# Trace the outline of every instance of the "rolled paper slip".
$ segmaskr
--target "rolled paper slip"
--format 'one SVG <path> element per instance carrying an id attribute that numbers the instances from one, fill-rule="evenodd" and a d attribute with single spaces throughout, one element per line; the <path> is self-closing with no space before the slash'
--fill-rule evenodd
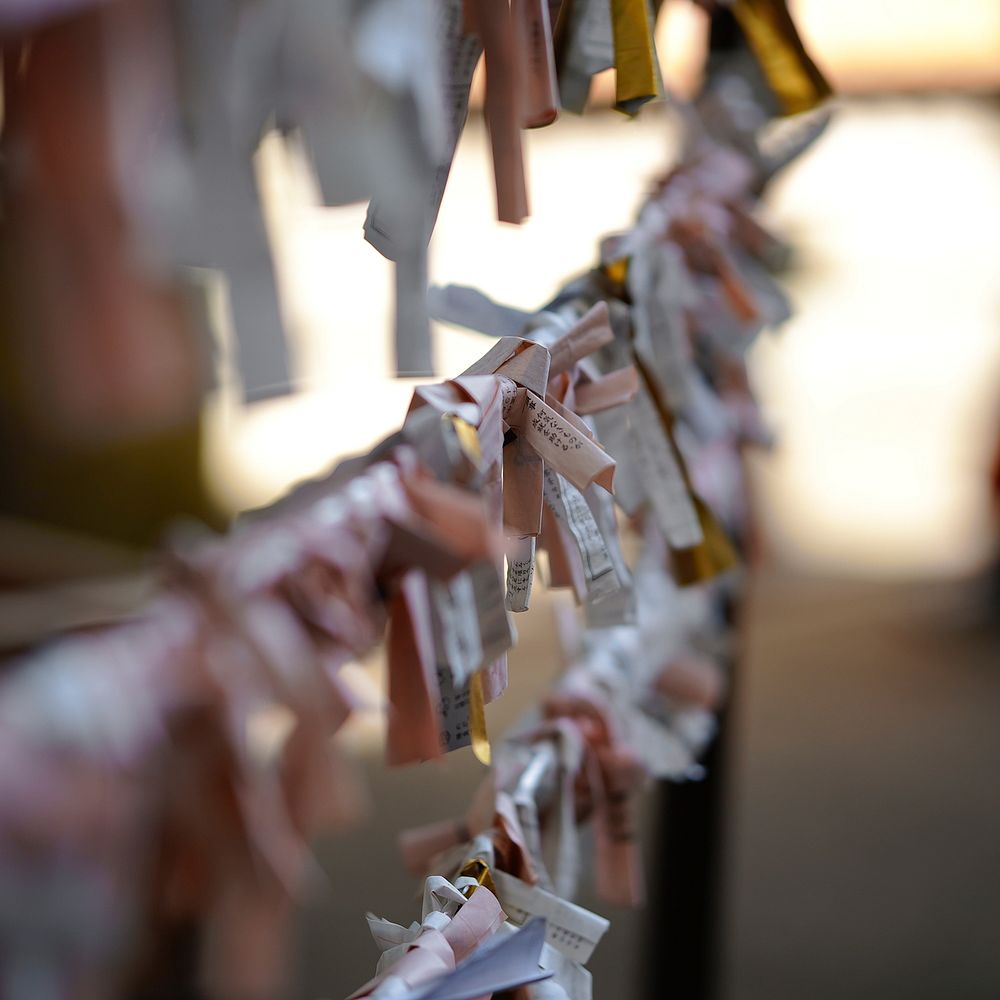
<path id="1" fill-rule="evenodd" d="M 454 158 L 456 147 L 467 118 L 470 90 L 473 76 L 483 51 L 482 43 L 478 36 L 465 32 L 463 25 L 464 0 L 444 0 L 438 6 L 441 22 L 445 67 L 444 85 L 448 111 L 450 112 L 444 154 L 436 168 L 431 196 L 431 229 L 436 220 Z"/>
<path id="2" fill-rule="evenodd" d="M 527 129 L 551 124 L 558 116 L 559 102 L 548 0 L 512 0 L 511 10 L 516 30 L 524 34 L 520 46 L 525 58 L 525 103 L 523 124 Z"/>
<path id="3" fill-rule="evenodd" d="M 567 899 L 575 892 L 580 868 L 580 849 L 576 820 L 575 784 L 581 772 L 585 746 L 580 727 L 568 718 L 552 718 L 522 736 L 532 747 L 526 765 L 516 778 L 512 793 L 523 831 L 540 875 L 539 884 Z M 545 812 L 544 829 L 540 823 L 540 815 Z"/>
<path id="4" fill-rule="evenodd" d="M 483 561 L 475 563 L 469 571 L 475 594 L 475 601 L 478 617 L 478 625 L 483 654 L 483 670 L 504 654 L 514 645 L 514 636 L 509 617 L 504 607 L 503 594 L 503 580 L 496 562 Z"/>
<path id="5" fill-rule="evenodd" d="M 515 28 L 508 4 L 485 0 L 467 0 L 466 9 L 481 40 L 485 51 L 486 81 L 485 113 L 492 147 L 498 221 L 519 224 L 529 215 L 526 182 L 521 139 L 521 127 L 524 111 L 524 77 L 522 72 L 523 36 Z"/>
<path id="6" fill-rule="evenodd" d="M 173 130 L 186 138 L 192 181 L 190 197 L 180 208 L 184 213 L 183 223 L 177 224 L 178 242 L 176 263 L 185 266 L 217 268 L 225 272 L 245 399 L 254 401 L 290 391 L 290 377 L 284 335 L 285 323 L 252 156 L 260 140 L 265 119 L 274 111 L 274 94 L 260 75 L 265 58 L 240 58 L 246 30 L 254 20 L 241 18 L 239 8 L 228 4 L 206 4 L 189 1 L 169 5 L 176 14 L 184 67 L 180 91 L 183 104 Z M 259 102 L 245 97 L 262 91 L 267 97 Z"/>
<path id="7" fill-rule="evenodd" d="M 626 734 L 618 731 L 610 694 L 597 688 L 558 691 L 550 695 L 545 705 L 545 712 L 551 718 L 559 718 L 577 728 L 585 741 L 587 749 L 581 774 L 582 780 L 576 783 L 576 804 L 579 813 L 586 814 L 592 806 L 594 810 L 596 885 L 600 897 L 613 905 L 637 906 L 643 899 L 641 860 L 637 840 L 636 794 L 645 778 L 639 759 L 625 743 Z"/>

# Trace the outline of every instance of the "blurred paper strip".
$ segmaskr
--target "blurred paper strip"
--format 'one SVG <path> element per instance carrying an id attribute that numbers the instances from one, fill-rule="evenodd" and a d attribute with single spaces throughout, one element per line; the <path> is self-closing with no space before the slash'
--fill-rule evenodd
<path id="1" fill-rule="evenodd" d="M 657 96 L 658 86 L 652 26 L 646 0 L 612 0 L 612 21 L 615 57 L 616 79 L 615 108 L 630 116 L 635 116 L 643 105 Z"/>
<path id="2" fill-rule="evenodd" d="M 498 221 L 520 225 L 530 214 L 521 136 L 521 131 L 525 102 L 525 82 L 521 73 L 524 61 L 523 36 L 516 30 L 507 4 L 488 0 L 471 0 L 466 10 L 472 14 L 476 32 L 482 40 L 485 52 L 487 82 L 485 108 L 493 159 Z"/>
<path id="3" fill-rule="evenodd" d="M 109 77 L 129 87 L 134 104 L 171 112 L 170 95 L 158 92 L 170 78 L 163 65 L 170 52 L 155 40 L 163 18 L 158 3 L 146 1 L 129 8 L 128 36 L 143 55 L 142 68 L 113 45 L 113 27 L 122 28 L 122 5 L 105 5 L 38 30 L 23 53 L 19 71 L 5 77 L 4 159 L 21 167 L 5 172 L 5 244 L 14 249 L 3 262 L 12 307 L 13 363 L 22 381 L 18 388 L 34 424 L 65 445 L 118 443 L 185 426 L 196 416 L 207 377 L 207 353 L 199 342 L 186 288 L 170 270 L 141 252 L 145 235 L 123 191 L 118 161 L 124 150 L 139 158 L 141 139 L 134 130 L 126 133 L 106 90 Z"/>
<path id="4" fill-rule="evenodd" d="M 105 0 L 5 0 L 0 9 L 0 28 L 7 30 L 26 30 L 50 20 L 64 17 L 86 8 L 99 5 Z"/>
<path id="5" fill-rule="evenodd" d="M 784 0 L 734 0 L 733 12 L 785 114 L 791 115 L 810 110 L 832 95 L 832 88 L 806 51 Z"/>
<path id="6" fill-rule="evenodd" d="M 554 122 L 558 116 L 559 96 L 555 67 L 548 0 L 513 0 L 512 9 L 516 29 L 524 33 L 523 45 L 526 64 L 526 106 L 523 124 L 527 129 L 548 125 Z"/>

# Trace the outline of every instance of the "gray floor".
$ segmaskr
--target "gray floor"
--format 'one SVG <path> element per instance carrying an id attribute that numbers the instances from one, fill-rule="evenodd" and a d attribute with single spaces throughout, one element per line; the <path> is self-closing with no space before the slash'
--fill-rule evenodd
<path id="1" fill-rule="evenodd" d="M 730 999 L 847 997 L 885 1000 L 951 997 L 970 1000 L 1000 997 L 1000 724 L 1000 645 L 995 634 L 955 631 L 950 609 L 956 594 L 948 587 L 764 577 L 757 590 L 740 724 L 741 753 L 734 815 L 729 983 Z"/>

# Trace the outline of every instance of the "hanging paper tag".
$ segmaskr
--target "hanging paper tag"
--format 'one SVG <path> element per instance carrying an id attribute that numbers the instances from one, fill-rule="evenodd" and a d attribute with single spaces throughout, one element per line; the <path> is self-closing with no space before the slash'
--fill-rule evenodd
<path id="1" fill-rule="evenodd" d="M 634 302 L 634 345 L 636 353 L 649 371 L 655 376 L 667 404 L 675 414 L 683 409 L 688 403 L 691 358 L 686 335 L 686 309 L 695 304 L 695 291 L 683 259 L 683 252 L 674 243 L 666 243 L 633 256 L 628 278 L 628 286 Z"/>
<path id="2" fill-rule="evenodd" d="M 672 445 L 664 429 L 659 415 L 645 387 L 640 387 L 637 397 L 630 405 L 630 422 L 637 458 L 637 471 L 644 483 L 646 496 L 663 534 L 673 549 L 691 548 L 701 543 L 703 534 L 695 507 Z"/>
<path id="3" fill-rule="evenodd" d="M 611 0 L 613 36 L 616 72 L 616 109 L 630 116 L 635 116 L 643 105 L 657 96 L 658 84 L 652 26 L 647 0 Z"/>
<path id="4" fill-rule="evenodd" d="M 546 921 L 546 942 L 571 959 L 582 964 L 589 960 L 596 946 L 610 925 L 608 920 L 584 908 L 537 887 L 528 884 L 505 872 L 495 870 L 493 874 L 501 905 L 509 920 L 516 924 L 522 924 L 532 917 L 544 917 Z"/>
<path id="5" fill-rule="evenodd" d="M 506 608 L 513 613 L 528 611 L 533 581 L 535 560 L 535 537 L 508 539 L 506 590 Z"/>
<path id="6" fill-rule="evenodd" d="M 513 0 L 512 13 L 517 29 L 524 33 L 523 48 L 525 53 L 526 73 L 524 128 L 532 128 L 551 124 L 558 117 L 559 99 L 556 78 L 548 0 Z"/>
<path id="7" fill-rule="evenodd" d="M 442 746 L 446 753 L 471 745 L 472 741 L 470 718 L 470 683 L 468 678 L 463 685 L 456 685 L 449 666 L 440 661 L 437 665 L 437 675 L 440 694 L 439 711 L 441 728 Z"/>
<path id="8" fill-rule="evenodd" d="M 505 606 L 503 582 L 498 568 L 493 562 L 482 562 L 472 567 L 468 572 L 474 590 L 483 665 L 487 665 L 499 658 L 512 647 L 515 638 Z"/>
<path id="9" fill-rule="evenodd" d="M 591 79 L 593 75 L 611 67 L 614 63 L 614 47 L 610 0 L 575 0 L 570 6 L 570 22 L 568 26 L 568 40 L 559 75 L 560 96 L 563 108 L 581 115 L 588 99 Z"/>
<path id="10" fill-rule="evenodd" d="M 449 581 L 432 581 L 431 586 L 431 595 L 435 616 L 435 642 L 439 657 L 448 667 L 457 686 L 463 685 L 471 674 L 481 666 L 483 661 L 483 652 L 479 629 L 479 616 L 474 585 L 468 572 L 461 572 Z"/>
<path id="11" fill-rule="evenodd" d="M 547 466 L 544 472 L 544 498 L 556 517 L 570 532 L 575 542 L 582 561 L 588 596 L 595 600 L 619 590 L 620 584 L 604 539 L 583 495 L 572 485 Z"/>
<path id="12" fill-rule="evenodd" d="M 614 593 L 594 597 L 589 592 L 585 604 L 585 615 L 588 628 L 603 628 L 621 625 L 634 624 L 636 617 L 636 605 L 632 576 L 621 550 L 613 499 L 608 494 L 589 486 L 583 494 L 600 531 L 620 586 Z"/>
<path id="13" fill-rule="evenodd" d="M 457 144 L 467 118 L 470 89 L 473 75 L 482 53 L 482 43 L 476 35 L 463 33 L 463 0 L 443 0 L 440 5 L 442 47 L 444 60 L 444 92 L 448 116 L 444 156 L 434 171 L 432 188 L 430 194 L 430 229 L 434 226 L 452 165 Z"/>
<path id="14" fill-rule="evenodd" d="M 642 507 L 644 500 L 644 487 L 638 472 L 638 461 L 629 424 L 629 407 L 621 406 L 610 411 L 593 414 L 591 418 L 601 445 L 610 454 L 615 456 L 616 465 L 614 502 L 629 516 L 635 516 Z"/>

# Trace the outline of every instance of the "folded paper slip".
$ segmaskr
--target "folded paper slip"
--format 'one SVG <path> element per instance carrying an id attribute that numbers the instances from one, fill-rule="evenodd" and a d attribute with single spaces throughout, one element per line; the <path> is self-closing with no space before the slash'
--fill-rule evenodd
<path id="1" fill-rule="evenodd" d="M 368 921 L 374 938 L 383 953 L 376 977 L 351 995 L 351 999 L 379 995 L 379 988 L 389 977 L 393 979 L 393 997 L 404 989 L 408 995 L 420 995 L 422 990 L 454 970 L 459 963 L 495 934 L 504 921 L 504 915 L 496 898 L 490 890 L 471 879 L 459 879 L 456 886 L 440 876 L 431 876 L 425 882 L 422 923 L 406 928 L 369 914 Z M 467 898 L 461 891 L 465 882 L 475 888 Z"/>

